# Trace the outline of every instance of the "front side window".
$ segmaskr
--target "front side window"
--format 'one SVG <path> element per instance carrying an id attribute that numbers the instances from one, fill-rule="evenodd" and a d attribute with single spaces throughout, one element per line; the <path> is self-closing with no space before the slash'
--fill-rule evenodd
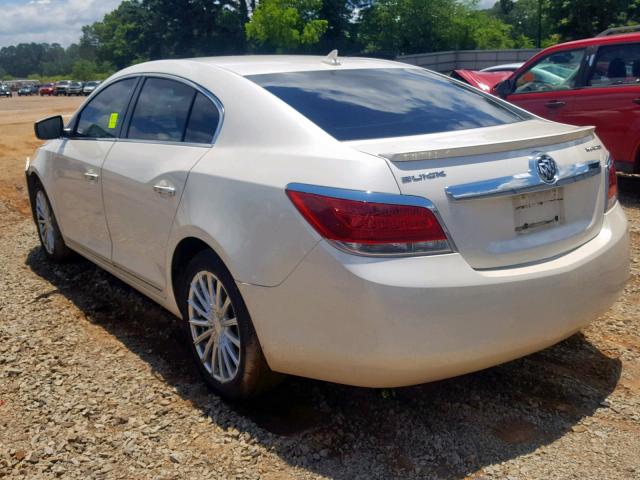
<path id="1" fill-rule="evenodd" d="M 342 141 L 407 136 L 485 127 L 517 122 L 528 118 L 490 96 L 460 85 L 448 78 L 417 68 L 386 68 L 382 69 L 361 69 L 295 72 L 254 75 L 247 77 L 288 104 L 335 138 Z"/>
<path id="2" fill-rule="evenodd" d="M 163 141 L 173 141 L 178 142 L 182 141 L 190 109 L 196 93 L 195 89 L 177 81 L 161 78 L 147 78 L 143 86 L 132 116 L 127 137 L 133 139 Z"/>
<path id="3" fill-rule="evenodd" d="M 115 83 L 108 86 L 89 102 L 79 115 L 75 134 L 80 137 L 99 138 L 113 138 L 117 136 L 121 125 L 130 96 L 137 80 L 134 78 L 129 78 Z"/>
<path id="4" fill-rule="evenodd" d="M 599 48 L 587 85 L 589 86 L 598 87 L 614 85 L 637 84 L 640 80 L 640 44 L 622 44 L 602 47 Z"/>
<path id="5" fill-rule="evenodd" d="M 585 56 L 585 49 L 577 49 L 573 50 L 553 53 L 544 58 L 519 75 L 516 81 L 515 89 L 514 93 L 526 93 L 556 91 L 574 89 L 577 85 L 579 71 Z"/>

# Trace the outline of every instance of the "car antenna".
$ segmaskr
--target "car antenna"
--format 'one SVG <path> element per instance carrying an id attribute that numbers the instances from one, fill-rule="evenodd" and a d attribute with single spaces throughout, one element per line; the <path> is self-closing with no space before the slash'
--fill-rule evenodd
<path id="1" fill-rule="evenodd" d="M 339 60 L 338 59 L 338 50 L 334 49 L 322 60 L 324 64 L 325 63 L 331 65 L 339 65 L 341 64 Z"/>

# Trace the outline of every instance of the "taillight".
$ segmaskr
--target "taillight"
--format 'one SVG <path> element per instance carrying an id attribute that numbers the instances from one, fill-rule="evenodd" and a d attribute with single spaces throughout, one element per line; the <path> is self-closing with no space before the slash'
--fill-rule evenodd
<path id="1" fill-rule="evenodd" d="M 613 159 L 609 158 L 607 165 L 608 180 L 607 191 L 607 197 L 606 212 L 613 207 L 617 201 L 618 193 L 617 175 Z"/>
<path id="2" fill-rule="evenodd" d="M 339 247 L 354 253 L 369 255 L 404 255 L 442 253 L 451 251 L 447 236 L 433 211 L 425 206 L 375 201 L 382 197 L 389 198 L 382 194 L 368 194 L 364 192 L 354 192 L 354 196 L 365 198 L 347 198 L 343 195 L 333 196 L 287 188 L 286 192 L 294 205 L 311 226 L 324 238 L 331 241 Z"/>

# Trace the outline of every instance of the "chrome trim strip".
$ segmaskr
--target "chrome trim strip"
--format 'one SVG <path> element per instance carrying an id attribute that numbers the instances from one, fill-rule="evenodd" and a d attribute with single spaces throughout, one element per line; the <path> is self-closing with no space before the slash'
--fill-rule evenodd
<path id="1" fill-rule="evenodd" d="M 463 200 L 515 195 L 545 190 L 573 183 L 600 174 L 602 168 L 599 160 L 565 166 L 560 166 L 557 180 L 552 183 L 546 183 L 538 176 L 536 168 L 531 158 L 529 168 L 529 172 L 525 173 L 446 187 L 445 192 L 450 199 L 457 200 Z"/>
<path id="2" fill-rule="evenodd" d="M 421 151 L 400 153 L 380 153 L 379 155 L 393 162 L 417 161 L 426 160 L 434 160 L 472 155 L 477 155 L 497 153 L 515 150 L 520 150 L 528 148 L 535 148 L 578 140 L 592 135 L 594 131 L 594 127 L 581 127 L 571 131 L 537 137 L 534 137 L 481 144 Z"/>
<path id="3" fill-rule="evenodd" d="M 325 240 L 335 247 L 347 253 L 360 256 L 373 257 L 400 257 L 423 256 L 454 253 L 458 251 L 451 235 L 445 224 L 441 215 L 433 202 L 427 198 L 415 196 L 346 189 L 299 183 L 294 182 L 289 184 L 284 188 L 287 190 L 326 196 L 336 198 L 366 202 L 413 206 L 425 208 L 431 210 L 443 229 L 449 245 L 449 249 L 429 252 L 386 254 L 369 254 L 352 250 L 340 242 L 329 240 Z"/>
<path id="4" fill-rule="evenodd" d="M 175 141 L 145 140 L 135 139 L 129 139 L 121 136 L 108 139 L 110 140 L 143 143 L 150 143 L 174 145 L 185 145 L 205 148 L 209 148 L 215 145 L 224 123 L 225 117 L 225 110 L 224 106 L 217 96 L 202 86 L 185 77 L 168 73 L 156 72 L 139 72 L 124 75 L 109 79 L 109 82 L 102 82 L 82 104 L 72 117 L 69 123 L 75 130 L 75 125 L 78 117 L 92 98 L 100 91 L 117 82 L 129 78 L 148 78 L 153 77 L 170 79 L 187 85 L 203 95 L 213 103 L 218 110 L 219 114 L 219 120 L 218 125 L 210 143 L 190 143 Z M 105 138 L 79 137 L 68 137 L 73 139 L 96 140 L 105 140 Z M 137 101 L 139 93 L 134 92 L 136 97 L 131 99 Z M 124 133 L 120 131 L 120 135 Z"/>

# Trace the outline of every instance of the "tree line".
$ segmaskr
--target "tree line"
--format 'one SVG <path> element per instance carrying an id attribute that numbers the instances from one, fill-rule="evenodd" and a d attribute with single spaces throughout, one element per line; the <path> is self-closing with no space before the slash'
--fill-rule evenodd
<path id="1" fill-rule="evenodd" d="M 567 40 L 592 36 L 609 27 L 640 23 L 640 0 L 498 0 L 491 9 L 479 10 L 477 0 L 126 0 L 101 20 L 83 27 L 79 41 L 65 48 L 56 43 L 26 43 L 0 48 L 0 77 L 50 77 L 70 76 L 82 80 L 105 76 L 128 65 L 154 59 L 253 53 L 290 53 L 325 54 L 336 47 L 343 56 L 356 54 L 392 58 L 397 55 L 459 49 L 497 49 L 534 47 L 539 35 L 543 46 Z"/>

